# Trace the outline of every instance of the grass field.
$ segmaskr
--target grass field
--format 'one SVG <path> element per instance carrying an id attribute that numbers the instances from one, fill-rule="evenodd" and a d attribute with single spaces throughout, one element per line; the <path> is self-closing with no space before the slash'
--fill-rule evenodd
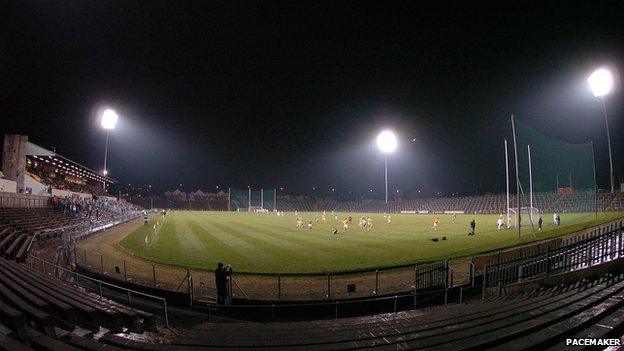
<path id="1" fill-rule="evenodd" d="M 301 213 L 307 224 L 310 219 L 314 225 L 312 230 L 296 228 L 296 216 L 292 212 L 279 217 L 272 213 L 251 213 L 184 211 L 171 211 L 164 222 L 161 215 L 156 215 L 145 225 L 123 239 L 119 244 L 122 249 L 148 260 L 170 265 L 200 269 L 214 269 L 217 262 L 231 264 L 238 273 L 309 273 L 346 272 L 399 266 L 478 254 L 560 235 L 623 216 L 623 213 L 601 213 L 595 221 L 593 213 L 570 213 L 561 215 L 562 226 L 557 228 L 552 224 L 552 215 L 544 214 L 544 230 L 534 233 L 530 227 L 524 227 L 520 239 L 516 230 L 496 230 L 497 215 L 458 215 L 454 224 L 451 215 L 393 214 L 391 224 L 385 224 L 381 214 L 369 214 L 373 222 L 372 230 L 366 231 L 355 224 L 361 214 L 337 214 L 339 219 L 352 215 L 354 223 L 346 232 L 342 230 L 341 223 L 334 221 L 333 214 L 327 213 L 327 223 L 316 222 L 317 213 Z M 476 221 L 476 235 L 468 237 L 469 223 L 473 217 Z M 431 230 L 432 222 L 437 215 L 441 220 L 437 231 Z M 432 238 L 448 237 L 446 241 L 432 242 Z M 338 228 L 340 234 L 332 235 L 333 228 Z M 159 225 L 157 229 L 152 229 L 157 220 Z"/>

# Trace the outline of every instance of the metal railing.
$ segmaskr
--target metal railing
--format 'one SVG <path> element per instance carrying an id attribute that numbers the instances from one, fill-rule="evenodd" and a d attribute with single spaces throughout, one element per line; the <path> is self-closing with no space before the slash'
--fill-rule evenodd
<path id="1" fill-rule="evenodd" d="M 79 240 L 89 235 L 109 228 L 133 219 L 139 218 L 141 215 L 141 213 L 137 211 L 133 211 L 124 215 L 114 216 L 111 220 L 103 222 L 101 221 L 93 223 L 87 223 L 70 228 L 67 230 L 63 231 L 63 235 L 67 235 L 69 237 L 74 240 Z"/>
<path id="2" fill-rule="evenodd" d="M 127 298 L 128 307 L 132 305 L 132 299 L 131 294 L 141 298 L 145 298 L 157 301 L 162 304 L 163 316 L 165 324 L 168 328 L 169 323 L 167 303 L 165 298 L 126 288 L 110 283 L 84 275 L 75 271 L 70 270 L 59 265 L 54 264 L 34 256 L 30 256 L 28 261 L 31 269 L 36 270 L 41 269 L 40 272 L 53 277 L 66 283 L 75 284 L 87 289 L 84 284 L 79 284 L 80 280 L 91 283 L 98 288 L 98 293 L 101 298 L 104 298 L 103 288 L 105 287 L 113 291 L 118 291 L 124 293 Z M 63 277 L 71 278 L 69 279 L 64 279 Z M 73 283 L 70 279 L 73 278 Z"/>
<path id="3" fill-rule="evenodd" d="M 224 311 L 232 315 L 241 315 L 251 318 L 255 317 L 264 320 L 278 321 L 282 315 L 287 319 L 297 314 L 292 311 L 306 312 L 306 317 L 310 312 L 316 317 L 337 319 L 343 317 L 362 315 L 362 306 L 369 305 L 367 311 L 374 313 L 396 313 L 400 311 L 411 310 L 438 305 L 445 305 L 451 303 L 465 303 L 465 293 L 469 288 L 461 288 L 453 291 L 449 288 L 430 291 L 405 293 L 382 297 L 373 297 L 365 299 L 349 300 L 340 300 L 323 302 L 274 304 L 256 304 L 216 305 L 208 308 L 208 318 L 210 322 L 214 311 Z M 472 293 L 473 297 L 479 295 Z"/>
<path id="4" fill-rule="evenodd" d="M 484 270 L 483 287 L 490 287 L 520 282 L 531 279 L 546 277 L 550 275 L 574 271 L 582 269 L 623 257 L 624 253 L 623 241 L 624 229 L 620 227 L 596 236 L 582 240 L 563 246 L 553 248 L 549 246 L 539 252 L 529 254 L 524 257 L 503 262 L 486 265 Z"/>
<path id="5" fill-rule="evenodd" d="M 336 273 L 301 275 L 267 274 L 258 275 L 233 272 L 230 292 L 237 298 L 266 301 L 281 301 L 330 300 L 372 297 L 382 295 L 386 296 L 411 292 L 416 285 L 417 290 L 438 289 L 453 285 L 453 272 L 447 261 L 383 270 L 377 270 L 342 274 Z M 72 254 L 76 262 L 81 268 L 119 280 L 171 291 L 181 291 L 190 290 L 196 300 L 214 300 L 217 290 L 212 272 L 173 267 L 163 264 L 145 261 L 118 259 L 114 259 L 100 252 L 94 252 L 90 249 L 78 247 Z M 454 277 L 466 282 L 469 277 Z M 188 279 L 189 271 L 192 279 Z"/>

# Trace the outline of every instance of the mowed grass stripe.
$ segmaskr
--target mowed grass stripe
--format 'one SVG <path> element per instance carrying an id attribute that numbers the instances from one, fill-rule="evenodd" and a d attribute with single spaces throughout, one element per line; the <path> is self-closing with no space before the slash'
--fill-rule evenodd
<path id="1" fill-rule="evenodd" d="M 213 262 L 221 262 L 229 260 L 234 260 L 248 265 L 252 263 L 252 258 L 247 255 L 248 251 L 237 247 L 230 242 L 231 238 L 228 234 L 216 229 L 210 230 L 206 230 L 204 223 L 192 220 L 189 220 L 189 226 L 193 229 L 197 239 L 206 249 L 204 253 L 195 251 L 197 255 L 193 255 L 192 252 L 172 253 L 172 255 L 177 255 L 184 254 L 177 259 L 182 262 L 187 262 L 189 266 L 199 267 L 209 269 L 214 269 Z M 196 262 L 194 265 L 190 262 Z"/>
<path id="2" fill-rule="evenodd" d="M 417 257 L 413 252 L 415 246 L 413 240 L 406 240 L 404 235 L 398 234 L 393 235 L 389 234 L 382 235 L 374 230 L 368 231 L 352 225 L 346 233 L 337 235 L 330 234 L 335 226 L 330 223 L 324 224 L 321 222 L 314 224 L 314 228 L 311 232 L 306 229 L 297 229 L 294 224 L 290 225 L 296 229 L 290 231 L 294 236 L 286 233 L 282 234 L 273 227 L 263 223 L 259 224 L 270 229 L 267 234 L 273 236 L 278 236 L 282 235 L 287 238 L 307 243 L 305 246 L 309 249 L 318 249 L 329 254 L 328 257 L 335 261 L 341 261 L 342 257 L 348 260 L 355 259 L 365 259 L 369 260 L 371 256 L 378 256 L 380 250 L 389 249 L 396 253 L 405 254 L 409 254 L 409 260 L 413 259 Z M 246 223 L 240 223 L 241 226 L 245 226 L 253 229 L 256 227 Z M 325 226 L 327 230 L 323 230 L 319 231 L 319 226 Z M 378 215 L 381 222 L 383 215 Z M 397 239 L 403 239 L 403 242 Z"/>
<path id="3" fill-rule="evenodd" d="M 267 253 L 265 249 L 253 242 L 228 226 L 216 222 L 212 220 L 200 219 L 198 220 L 190 220 L 195 228 L 202 233 L 199 237 L 199 240 L 205 242 L 205 245 L 212 243 L 213 250 L 211 250 L 214 256 L 226 258 L 231 258 L 244 260 L 250 263 L 257 259 L 270 258 L 271 255 Z"/>
<path id="4" fill-rule="evenodd" d="M 329 234 L 326 232 L 321 233 L 304 229 L 291 230 L 290 232 L 276 230 L 276 228 L 263 224 L 258 224 L 267 229 L 259 230 L 257 226 L 253 226 L 248 224 L 240 223 L 239 225 L 250 229 L 267 237 L 267 240 L 278 240 L 288 246 L 300 250 L 311 250 L 318 251 L 321 255 L 326 254 L 327 257 L 335 257 L 347 250 L 351 250 L 356 244 L 360 252 L 368 250 L 378 252 L 377 245 L 381 242 L 376 238 L 370 247 L 363 242 L 362 237 L 351 240 L 344 234 L 337 235 Z"/>

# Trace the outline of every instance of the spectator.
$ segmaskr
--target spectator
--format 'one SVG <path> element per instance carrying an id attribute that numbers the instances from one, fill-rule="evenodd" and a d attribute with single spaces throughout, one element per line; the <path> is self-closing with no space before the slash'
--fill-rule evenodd
<path id="1" fill-rule="evenodd" d="M 225 305 L 227 301 L 228 293 L 228 277 L 231 277 L 232 269 L 230 265 L 224 267 L 223 263 L 219 262 L 216 270 L 215 271 L 215 281 L 217 288 L 217 305 Z"/>

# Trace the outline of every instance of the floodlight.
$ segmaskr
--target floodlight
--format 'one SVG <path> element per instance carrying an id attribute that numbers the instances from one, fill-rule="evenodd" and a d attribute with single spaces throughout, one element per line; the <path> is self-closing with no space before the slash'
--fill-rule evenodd
<path id="1" fill-rule="evenodd" d="M 114 110 L 110 109 L 106 109 L 102 114 L 101 125 L 104 129 L 109 130 L 110 130 L 114 129 L 116 125 L 118 120 L 118 116 Z"/>
<path id="2" fill-rule="evenodd" d="M 587 79 L 594 96 L 597 97 L 601 97 L 606 95 L 610 92 L 613 85 L 613 78 L 611 73 L 608 69 L 604 68 L 599 68 L 590 75 L 588 79 Z"/>
<path id="3" fill-rule="evenodd" d="M 390 153 L 394 151 L 396 149 L 397 145 L 397 141 L 396 137 L 393 132 L 387 131 L 382 131 L 378 136 L 376 142 L 377 140 L 377 145 L 382 152 L 386 153 Z"/>

